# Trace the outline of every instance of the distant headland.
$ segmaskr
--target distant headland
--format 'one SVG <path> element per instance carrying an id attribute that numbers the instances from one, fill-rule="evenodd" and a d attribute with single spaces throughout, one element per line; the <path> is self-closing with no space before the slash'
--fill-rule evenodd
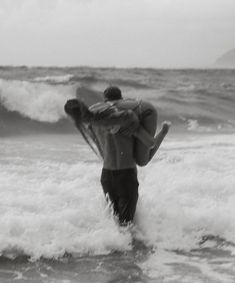
<path id="1" fill-rule="evenodd" d="M 225 53 L 220 57 L 216 60 L 215 65 L 215 67 L 224 68 L 235 68 L 235 48 L 232 49 Z"/>

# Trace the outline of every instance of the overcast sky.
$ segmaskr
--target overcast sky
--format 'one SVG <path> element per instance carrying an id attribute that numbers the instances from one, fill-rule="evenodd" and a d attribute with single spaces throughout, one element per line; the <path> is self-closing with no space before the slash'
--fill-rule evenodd
<path id="1" fill-rule="evenodd" d="M 0 0 L 0 65 L 56 65 L 60 66 L 71 65 L 134 67 L 203 67 L 209 66 L 223 53 L 235 47 L 235 0 Z"/>

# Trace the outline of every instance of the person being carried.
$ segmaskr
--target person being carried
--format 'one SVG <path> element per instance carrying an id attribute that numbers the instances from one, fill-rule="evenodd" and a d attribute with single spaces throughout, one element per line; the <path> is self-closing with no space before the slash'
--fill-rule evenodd
<path id="1" fill-rule="evenodd" d="M 99 102 L 89 107 L 90 111 L 99 115 L 108 120 L 110 117 L 111 113 L 119 113 L 125 111 L 133 111 L 138 118 L 139 122 L 139 126 L 137 129 L 133 128 L 131 132 L 130 129 L 131 128 L 114 126 L 114 130 L 119 133 L 124 135 L 133 134 L 136 138 L 134 141 L 135 144 L 134 149 L 134 156 L 137 166 L 146 166 L 151 160 L 159 148 L 161 144 L 169 130 L 171 123 L 167 121 L 164 121 L 160 130 L 157 134 L 156 132 L 157 128 L 157 119 L 158 117 L 156 108 L 150 103 L 142 100 L 130 99 L 123 99 L 121 91 L 118 87 L 112 86 L 105 89 L 104 94 L 104 102 Z"/>
<path id="2" fill-rule="evenodd" d="M 140 150 L 144 149 L 146 155 L 148 154 L 149 162 L 151 159 L 150 152 L 159 148 L 160 142 L 168 132 L 169 127 L 165 126 L 156 137 L 148 133 L 141 124 L 141 122 L 135 112 L 135 108 L 127 107 L 118 107 L 112 103 L 108 102 L 100 103 L 93 105 L 89 108 L 79 100 L 74 99 L 66 102 L 65 111 L 74 121 L 76 126 L 93 149 L 95 150 L 90 141 L 90 137 L 94 142 L 99 152 L 103 159 L 103 167 L 101 177 L 101 183 L 105 194 L 112 203 L 114 214 L 117 215 L 120 225 L 126 225 L 133 221 L 135 213 L 138 197 L 138 185 L 137 170 L 136 166 L 138 158 L 142 163 L 142 167 L 147 158 L 140 159 L 141 154 L 134 156 L 139 151 L 135 147 L 141 145 Z M 114 94 L 113 89 L 104 92 L 105 98 L 112 100 Z M 144 113 L 146 117 L 151 114 Z M 148 108 L 143 108 L 145 112 Z M 116 102 L 120 99 L 115 99 Z"/>

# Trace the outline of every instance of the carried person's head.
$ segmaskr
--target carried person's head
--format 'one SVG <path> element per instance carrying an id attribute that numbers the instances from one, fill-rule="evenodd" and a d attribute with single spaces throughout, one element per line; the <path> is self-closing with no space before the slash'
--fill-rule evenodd
<path id="1" fill-rule="evenodd" d="M 71 99 L 67 101 L 64 107 L 64 109 L 67 115 L 68 115 L 78 124 L 84 122 L 89 114 L 89 112 L 88 108 L 81 100 L 75 99 Z"/>
<path id="2" fill-rule="evenodd" d="M 105 101 L 112 101 L 122 99 L 122 95 L 121 91 L 118 87 L 114 86 L 110 86 L 104 90 L 104 97 Z"/>

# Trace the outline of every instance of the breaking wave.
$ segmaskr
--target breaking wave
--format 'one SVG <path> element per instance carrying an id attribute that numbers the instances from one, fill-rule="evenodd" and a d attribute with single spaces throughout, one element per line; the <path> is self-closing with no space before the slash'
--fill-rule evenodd
<path id="1" fill-rule="evenodd" d="M 0 125 L 1 133 L 14 132 L 20 132 L 20 129 L 25 129 L 29 132 L 37 128 L 41 131 L 49 129 L 53 131 L 54 126 L 61 132 L 66 131 L 66 116 L 63 107 L 66 100 L 81 95 L 90 104 L 100 100 L 102 91 L 108 84 L 115 84 L 120 86 L 124 96 L 151 101 L 159 111 L 159 123 L 163 120 L 171 120 L 173 124 L 173 131 L 179 130 L 204 132 L 213 131 L 234 130 L 235 121 L 234 112 L 235 98 L 234 94 L 235 88 L 232 78 L 233 74 L 224 76 L 220 72 L 219 77 L 216 71 L 208 72 L 198 71 L 192 72 L 179 71 L 141 70 L 87 69 L 68 69 L 66 73 L 58 68 L 52 70 L 42 68 L 31 71 L 27 68 L 4 68 L 0 69 L 0 114 Z"/>

